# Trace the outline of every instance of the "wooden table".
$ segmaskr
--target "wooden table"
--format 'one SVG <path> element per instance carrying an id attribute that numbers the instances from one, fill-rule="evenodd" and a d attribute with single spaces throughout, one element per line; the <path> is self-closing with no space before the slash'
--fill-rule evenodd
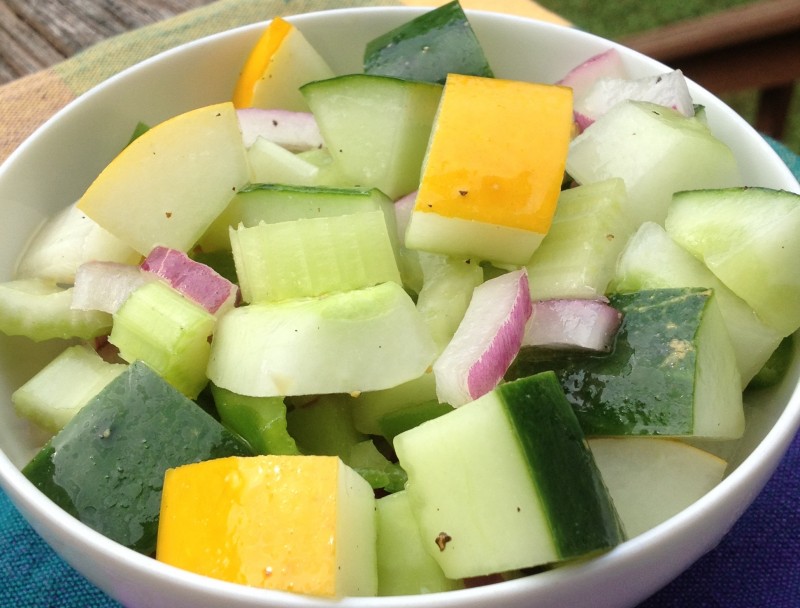
<path id="1" fill-rule="evenodd" d="M 99 41 L 209 3 L 214 0 L 0 0 L 0 84 L 10 81 L 54 64 Z"/>

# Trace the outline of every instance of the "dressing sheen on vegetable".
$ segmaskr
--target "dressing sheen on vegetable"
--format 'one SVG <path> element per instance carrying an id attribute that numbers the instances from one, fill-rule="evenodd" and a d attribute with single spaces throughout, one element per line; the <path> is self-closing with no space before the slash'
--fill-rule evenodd
<path id="1" fill-rule="evenodd" d="M 744 186 L 731 148 L 716 137 L 680 71 L 634 78 L 613 48 L 587 58 L 554 83 L 499 79 L 459 3 L 453 1 L 368 41 L 359 73 L 336 73 L 305 35 L 285 19 L 273 19 L 244 62 L 230 99 L 137 130 L 78 201 L 70 201 L 31 238 L 13 279 L 0 285 L 0 332 L 37 341 L 62 341 L 62 352 L 11 395 L 17 414 L 53 435 L 22 471 L 34 485 L 64 510 L 121 545 L 197 574 L 254 587 L 327 598 L 442 592 L 524 576 L 592 558 L 657 525 L 700 498 L 723 478 L 727 464 L 715 453 L 742 436 L 747 414 L 743 391 L 782 382 L 800 321 L 797 272 L 800 195 Z"/>

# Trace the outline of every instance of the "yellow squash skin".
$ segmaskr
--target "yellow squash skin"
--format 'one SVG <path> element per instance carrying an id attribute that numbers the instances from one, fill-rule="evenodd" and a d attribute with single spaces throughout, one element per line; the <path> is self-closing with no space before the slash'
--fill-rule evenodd
<path id="1" fill-rule="evenodd" d="M 243 69 L 233 91 L 232 102 L 236 108 L 254 107 L 259 108 L 271 108 L 298 111 L 308 111 L 308 106 L 299 91 L 299 87 L 313 80 L 321 80 L 333 77 L 334 73 L 325 61 L 304 36 L 300 30 L 287 21 L 276 16 L 270 23 L 254 46 L 245 62 Z"/>
<path id="2" fill-rule="evenodd" d="M 441 251 L 453 255 L 472 255 L 502 261 L 504 241 L 510 236 L 524 240 L 516 260 L 529 257 L 544 235 L 549 229 L 560 191 L 572 129 L 572 90 L 568 87 L 450 74 L 447 80 L 432 135 L 414 210 L 407 235 L 414 248 L 436 250 L 439 231 L 451 229 L 463 233 L 464 239 L 457 239 L 456 251 Z M 435 223 L 425 216 L 439 216 Z"/>
<path id="3" fill-rule="evenodd" d="M 240 584 L 317 596 L 371 595 L 377 591 L 375 545 L 374 498 L 370 486 L 336 457 L 320 456 L 271 456 L 229 457 L 169 469 L 165 475 L 156 559 L 192 572 Z"/>

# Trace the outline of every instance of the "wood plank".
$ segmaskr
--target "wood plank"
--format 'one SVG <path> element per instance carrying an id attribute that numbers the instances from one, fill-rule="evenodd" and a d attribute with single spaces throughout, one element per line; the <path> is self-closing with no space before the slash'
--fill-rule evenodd
<path id="1" fill-rule="evenodd" d="M 37 71 L 63 60 L 88 47 L 109 37 L 168 18 L 209 3 L 214 0 L 34 0 L 0 0 L 0 84 Z"/>

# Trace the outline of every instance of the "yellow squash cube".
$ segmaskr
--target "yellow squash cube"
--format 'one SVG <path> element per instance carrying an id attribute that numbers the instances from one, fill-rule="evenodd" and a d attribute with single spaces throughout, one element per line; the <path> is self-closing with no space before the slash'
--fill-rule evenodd
<path id="1" fill-rule="evenodd" d="M 249 169 L 236 112 L 232 103 L 226 102 L 191 110 L 168 119 L 150 129 L 128 145 L 106 167 L 89 187 L 77 204 L 77 209 L 140 254 L 147 255 L 157 244 L 187 252 L 226 208 L 236 192 L 249 182 Z"/>
<path id="2" fill-rule="evenodd" d="M 299 29 L 280 17 L 275 17 L 264 31 L 245 62 L 242 72 L 236 84 L 232 100 L 237 108 L 255 107 L 299 111 L 309 111 L 303 95 L 299 92 L 299 87 L 311 81 L 332 78 L 334 73 L 327 63 L 308 41 Z"/>
<path id="3" fill-rule="evenodd" d="M 377 590 L 375 499 L 370 485 L 335 456 L 269 456 L 231 457 L 182 466 L 167 471 L 164 484 L 157 547 L 157 560 L 200 574 L 245 585 L 325 597 L 374 595 Z"/>
<path id="4" fill-rule="evenodd" d="M 572 91 L 568 87 L 450 74 L 447 80 L 437 118 L 433 130 L 413 213 L 406 234 L 406 244 L 409 248 L 433 251 L 458 257 L 473 257 L 499 263 L 525 264 L 549 229 L 561 187 L 572 128 Z"/>

